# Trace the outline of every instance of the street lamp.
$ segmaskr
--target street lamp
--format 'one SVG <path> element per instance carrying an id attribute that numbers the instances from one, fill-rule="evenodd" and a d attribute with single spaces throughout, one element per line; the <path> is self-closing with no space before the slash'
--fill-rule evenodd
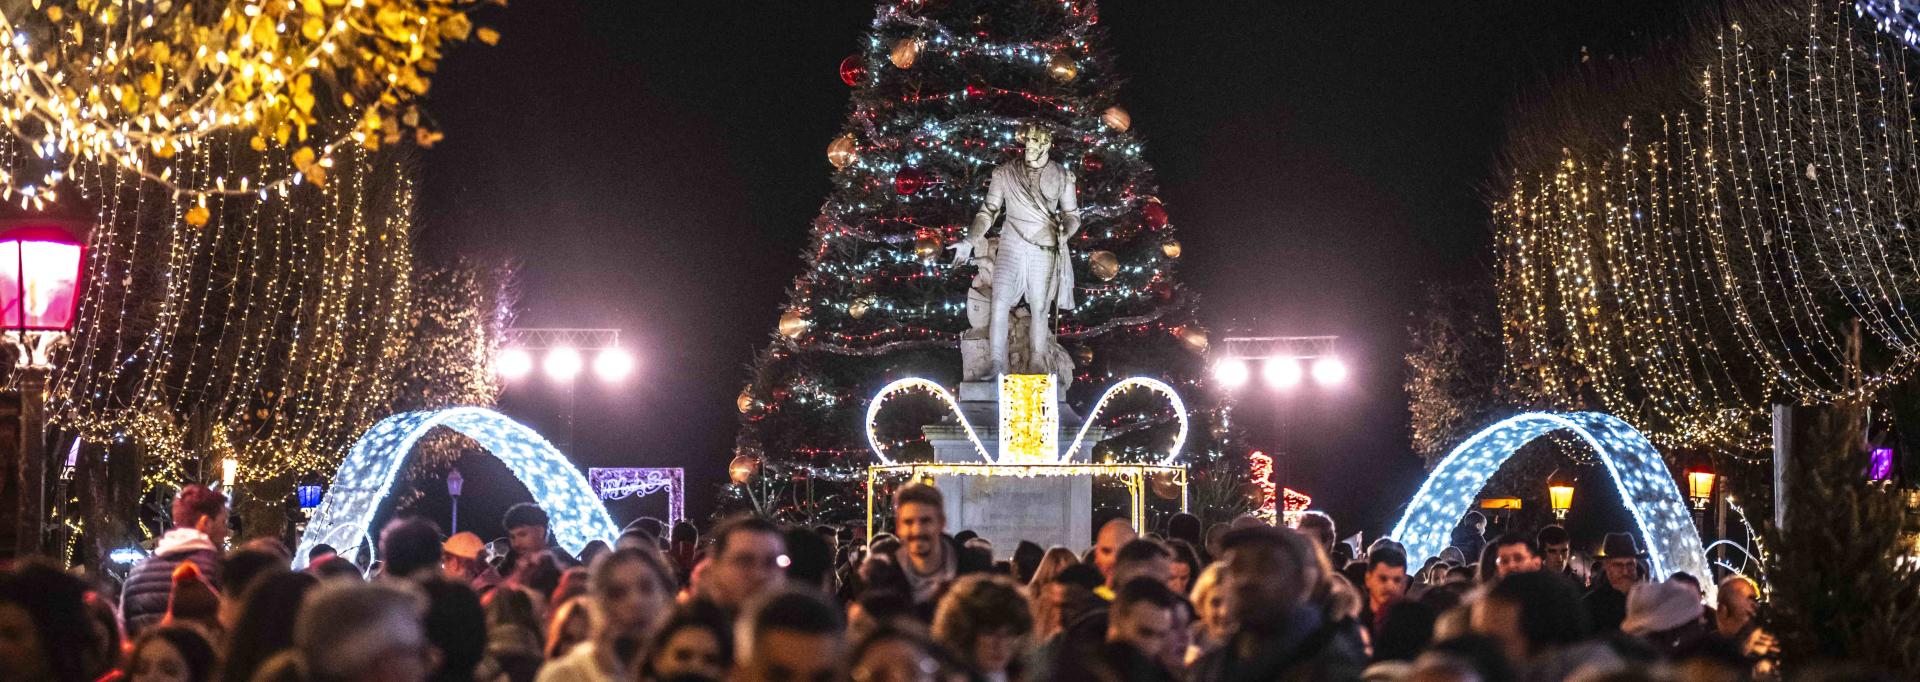
<path id="1" fill-rule="evenodd" d="M 16 224 L 0 232 L 0 326 L 18 332 L 19 354 L 14 374 L 20 397 L 20 490 L 15 543 L 21 556 L 40 552 L 46 511 L 46 479 L 45 416 L 46 384 L 50 371 L 45 350 L 72 328 L 77 312 L 85 256 L 84 230 L 53 222 L 39 220 Z"/>
<path id="2" fill-rule="evenodd" d="M 1548 487 L 1550 507 L 1556 520 L 1564 521 L 1571 506 L 1575 489 L 1573 482 L 1559 477 L 1559 471 L 1555 470 L 1548 478 Z"/>
<path id="3" fill-rule="evenodd" d="M 619 329 L 553 328 L 513 328 L 507 330 L 502 350 L 496 360 L 495 372 L 508 383 L 520 382 L 532 373 L 536 364 L 534 352 L 542 353 L 537 366 L 547 378 L 564 389 L 564 403 L 560 412 L 563 424 L 555 444 L 561 452 L 571 452 L 572 446 L 576 387 L 580 374 L 589 368 L 587 354 L 592 353 L 590 370 L 604 383 L 617 384 L 626 380 L 635 369 L 634 355 L 620 344 Z"/>
<path id="4" fill-rule="evenodd" d="M 1707 510 L 1712 498 L 1712 493 L 1717 476 L 1707 464 L 1700 464 L 1689 468 L 1686 472 L 1689 498 L 1695 511 L 1703 512 Z"/>
<path id="5" fill-rule="evenodd" d="M 1250 377 L 1250 369 L 1246 361 L 1235 358 L 1221 360 L 1215 363 L 1214 370 L 1214 376 L 1223 385 L 1229 388 L 1237 388 L 1246 384 Z"/>
<path id="6" fill-rule="evenodd" d="M 1303 372 L 1298 361 L 1289 357 L 1276 357 L 1264 360 L 1262 373 L 1263 378 L 1270 387 L 1278 389 L 1289 389 L 1299 384 L 1303 376 Z"/>
<path id="7" fill-rule="evenodd" d="M 456 467 L 451 469 L 446 481 L 448 493 L 452 500 L 452 509 L 449 533 L 458 533 L 458 508 L 464 482 L 464 478 Z"/>
<path id="8" fill-rule="evenodd" d="M 231 495 L 236 482 L 239 462 L 234 456 L 227 456 L 221 460 L 222 474 L 222 490 Z"/>

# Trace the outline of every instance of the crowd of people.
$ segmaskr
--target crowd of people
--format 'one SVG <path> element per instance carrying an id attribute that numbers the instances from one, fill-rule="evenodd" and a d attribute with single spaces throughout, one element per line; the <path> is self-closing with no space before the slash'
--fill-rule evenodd
<path id="1" fill-rule="evenodd" d="M 0 680 L 244 682 L 593 681 L 947 681 L 1078 680 L 1124 681 L 1405 680 L 1742 680 L 1768 676 L 1773 645 L 1756 612 L 1757 584 L 1741 576 L 1720 580 L 1713 608 L 1692 575 L 1651 576 L 1630 534 L 1607 535 L 1589 571 L 1559 526 L 1483 539 L 1482 520 L 1471 517 L 1454 546 L 1411 572 L 1405 548 L 1385 538 L 1362 549 L 1338 540 L 1332 518 L 1309 512 L 1291 529 L 1247 517 L 1209 527 L 1183 513 L 1147 535 L 1120 519 L 1100 525 L 1088 549 L 1020 543 L 997 562 L 992 543 L 967 531 L 950 534 L 939 489 L 915 482 L 898 488 L 893 499 L 894 530 L 857 543 L 850 529 L 789 527 L 751 516 L 727 520 L 702 537 L 692 524 L 636 524 L 610 545 L 594 541 L 576 558 L 554 544 L 544 512 L 529 503 L 511 508 L 504 520 L 511 550 L 496 558 L 472 532 L 444 535 L 430 520 L 402 517 L 381 530 L 375 567 L 363 567 L 324 545 L 297 559 L 278 540 L 250 541 L 228 550 L 226 499 L 217 491 L 189 485 L 176 497 L 172 527 L 118 585 L 31 560 L 0 569 Z"/>

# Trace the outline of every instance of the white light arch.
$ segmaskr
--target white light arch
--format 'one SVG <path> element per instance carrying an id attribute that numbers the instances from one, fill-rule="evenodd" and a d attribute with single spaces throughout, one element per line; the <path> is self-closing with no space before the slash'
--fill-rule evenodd
<path id="1" fill-rule="evenodd" d="M 1417 566 L 1444 550 L 1451 543 L 1451 533 L 1491 476 L 1523 445 L 1549 432 L 1569 430 L 1594 450 L 1608 470 L 1621 497 L 1634 518 L 1650 556 L 1653 575 L 1663 579 L 1675 571 L 1687 571 L 1707 585 L 1713 583 L 1702 544 L 1678 486 L 1656 448 L 1643 435 L 1622 420 L 1600 412 L 1526 413 L 1505 419 L 1477 433 L 1452 450 L 1430 474 L 1390 536 L 1406 546 L 1409 564 Z"/>
<path id="2" fill-rule="evenodd" d="M 1144 388 L 1163 398 L 1173 409 L 1175 420 L 1179 427 L 1170 446 L 1155 464 L 1159 466 L 1172 466 L 1176 464 L 1190 431 L 1190 422 L 1185 404 L 1171 385 L 1150 377 L 1129 377 L 1109 387 L 1094 404 L 1069 447 L 1052 455 L 1052 459 L 1042 464 L 1066 464 L 1080 448 L 1096 419 L 1114 397 L 1132 388 Z M 958 421 L 984 464 L 1007 464 L 989 451 L 951 393 L 935 381 L 916 377 L 909 377 L 893 381 L 881 388 L 869 402 L 865 420 L 865 430 L 870 449 L 882 465 L 895 465 L 882 448 L 878 431 L 878 416 L 891 397 L 914 391 L 924 391 L 938 399 Z"/>
<path id="3" fill-rule="evenodd" d="M 506 465 L 550 518 L 550 529 L 561 547 L 577 556 L 592 539 L 612 543 L 619 533 L 602 503 L 581 473 L 545 439 L 531 429 L 490 409 L 467 406 L 396 414 L 377 423 L 357 441 L 335 475 L 331 485 L 299 543 L 293 565 L 304 566 L 310 549 L 318 544 L 330 544 L 346 555 L 370 536 L 370 524 L 416 442 L 437 427 L 447 427 L 471 438 Z"/>

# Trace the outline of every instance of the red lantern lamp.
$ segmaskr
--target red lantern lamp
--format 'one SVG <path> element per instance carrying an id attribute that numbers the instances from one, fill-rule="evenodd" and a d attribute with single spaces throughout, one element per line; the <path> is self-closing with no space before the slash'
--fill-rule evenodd
<path id="1" fill-rule="evenodd" d="M 73 231 L 59 225 L 37 222 L 13 227 L 0 233 L 0 327 L 23 331 L 70 331 L 76 316 L 85 248 L 83 240 Z"/>
<path id="2" fill-rule="evenodd" d="M 1700 465 L 1688 469 L 1686 473 L 1689 498 L 1695 510 L 1706 510 L 1712 498 L 1712 492 L 1717 476 L 1710 468 Z"/>

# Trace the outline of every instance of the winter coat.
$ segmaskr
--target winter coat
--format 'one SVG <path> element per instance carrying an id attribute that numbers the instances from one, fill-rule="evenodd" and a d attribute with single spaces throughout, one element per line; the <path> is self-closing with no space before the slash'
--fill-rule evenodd
<path id="1" fill-rule="evenodd" d="M 1359 680 L 1367 662 L 1365 647 L 1358 625 L 1349 619 L 1329 621 L 1304 606 L 1294 612 L 1282 632 L 1263 637 L 1253 649 L 1256 654 L 1243 660 L 1237 656 L 1238 647 L 1232 641 L 1196 661 L 1189 671 L 1189 679 L 1199 682 L 1221 682 L 1324 681 Z"/>
<path id="2" fill-rule="evenodd" d="M 205 534 L 192 528 L 175 528 L 162 536 L 153 554 L 135 565 L 129 573 L 123 585 L 119 612 L 128 639 L 136 638 L 146 627 L 159 623 L 167 613 L 172 590 L 172 573 L 183 561 L 192 561 L 211 587 L 217 591 L 220 587 L 218 550 Z"/>

